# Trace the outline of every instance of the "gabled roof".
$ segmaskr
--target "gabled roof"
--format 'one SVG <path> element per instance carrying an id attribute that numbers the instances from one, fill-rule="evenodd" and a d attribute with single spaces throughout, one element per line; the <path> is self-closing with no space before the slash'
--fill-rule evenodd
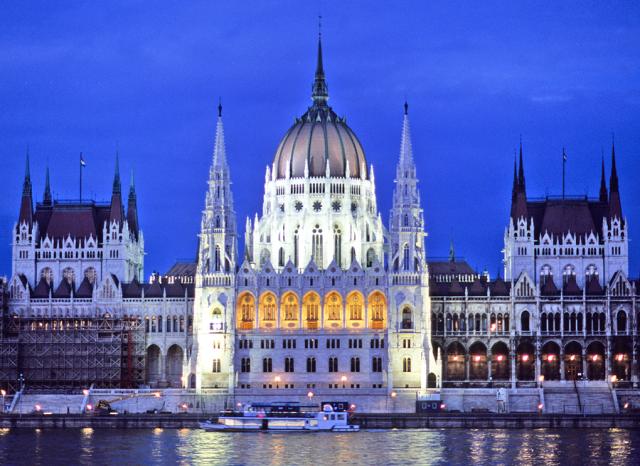
<path id="1" fill-rule="evenodd" d="M 51 290 L 51 285 L 47 283 L 45 279 L 41 278 L 31 295 L 32 298 L 41 299 L 48 298 Z"/>
<path id="2" fill-rule="evenodd" d="M 66 279 L 62 279 L 58 287 L 53 294 L 54 299 L 55 298 L 67 298 L 71 297 L 72 289 L 72 287 Z"/>
<path id="3" fill-rule="evenodd" d="M 85 277 L 76 291 L 75 296 L 79 298 L 91 298 L 93 293 L 93 286 L 89 281 L 87 277 Z"/>
<path id="4" fill-rule="evenodd" d="M 550 276 L 542 279 L 542 285 L 540 290 L 542 295 L 545 295 L 550 296 L 559 294 L 559 291 L 554 282 L 552 277 Z"/>
<path id="5" fill-rule="evenodd" d="M 569 275 L 566 281 L 563 286 L 563 293 L 567 295 L 571 295 L 575 296 L 578 295 L 582 295 L 582 291 L 579 287 L 577 283 L 575 275 Z"/>
<path id="6" fill-rule="evenodd" d="M 102 230 L 104 221 L 109 218 L 109 205 L 99 204 L 92 201 L 76 202 L 70 202 L 54 201 L 53 204 L 37 204 L 34 216 L 39 225 L 40 239 L 48 236 L 56 240 L 61 240 L 69 236 L 73 238 L 85 238 L 92 236 L 102 242 Z"/>

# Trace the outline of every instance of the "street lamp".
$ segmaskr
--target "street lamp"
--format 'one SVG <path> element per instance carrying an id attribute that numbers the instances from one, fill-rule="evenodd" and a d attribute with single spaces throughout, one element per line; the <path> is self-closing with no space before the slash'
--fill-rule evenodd
<path id="1" fill-rule="evenodd" d="M 310 403 L 312 399 L 314 395 L 315 394 L 311 391 L 310 390 L 307 394 L 308 399 L 309 397 L 309 401 Z"/>
<path id="2" fill-rule="evenodd" d="M 5 408 L 5 402 L 6 390 L 2 389 L 1 391 L 0 389 L 0 393 L 2 397 L 2 412 L 4 413 L 6 409 Z"/>
<path id="3" fill-rule="evenodd" d="M 279 384 L 281 380 L 281 377 L 279 376 L 275 376 L 276 389 L 279 389 Z"/>
<path id="4" fill-rule="evenodd" d="M 341 378 L 342 383 L 342 387 L 343 389 L 346 388 L 345 383 L 346 385 L 347 378 L 344 374 Z"/>

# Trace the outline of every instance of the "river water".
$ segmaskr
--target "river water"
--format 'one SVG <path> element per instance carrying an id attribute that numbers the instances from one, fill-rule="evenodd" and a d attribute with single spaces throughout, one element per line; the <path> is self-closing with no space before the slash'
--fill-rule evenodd
<path id="1" fill-rule="evenodd" d="M 538 464 L 561 465 L 612 465 L 640 464 L 640 431 L 613 429 L 594 430 L 548 429 L 524 430 L 480 430 L 444 429 L 363 431 L 358 433 L 209 433 L 198 430 L 181 429 L 123 430 L 86 428 L 62 430 L 0 430 L 0 465 L 113 464 L 123 465 L 146 464 L 186 464 L 260 465 L 267 464 L 304 465 L 338 464 L 353 465 L 464 464 L 483 465 Z"/>

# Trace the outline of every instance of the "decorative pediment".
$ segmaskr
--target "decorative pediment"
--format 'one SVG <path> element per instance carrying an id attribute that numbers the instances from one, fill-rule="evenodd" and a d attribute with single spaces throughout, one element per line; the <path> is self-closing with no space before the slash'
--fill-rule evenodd
<path id="1" fill-rule="evenodd" d="M 628 296 L 631 294 L 632 290 L 631 284 L 625 275 L 621 270 L 615 273 L 610 282 L 609 287 L 612 295 L 617 296 Z"/>

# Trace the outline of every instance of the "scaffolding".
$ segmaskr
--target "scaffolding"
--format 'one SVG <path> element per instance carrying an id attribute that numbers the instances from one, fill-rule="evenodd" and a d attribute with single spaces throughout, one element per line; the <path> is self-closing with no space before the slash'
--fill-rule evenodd
<path id="1" fill-rule="evenodd" d="M 77 391 L 92 385 L 102 388 L 136 387 L 144 382 L 144 334 L 139 320 L 116 318 L 106 315 L 99 318 L 66 318 L 52 317 L 22 318 L 15 316 L 3 319 L 2 333 L 0 337 L 0 384 L 13 392 L 16 388 L 21 378 L 29 391 L 46 390 L 56 390 Z"/>

